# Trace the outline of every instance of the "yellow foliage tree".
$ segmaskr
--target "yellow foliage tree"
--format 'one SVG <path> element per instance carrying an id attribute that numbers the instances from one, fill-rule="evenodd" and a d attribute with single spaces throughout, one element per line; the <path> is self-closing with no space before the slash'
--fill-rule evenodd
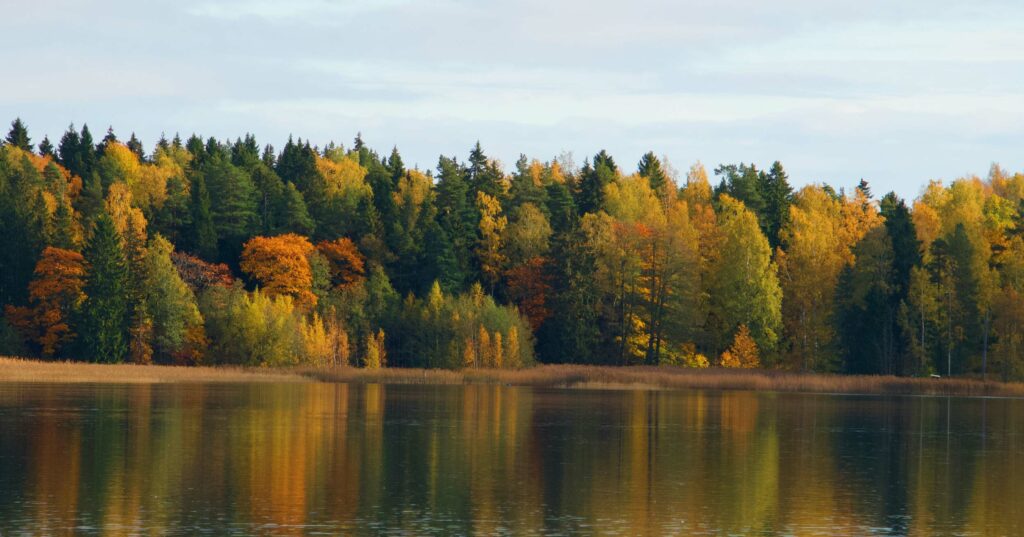
<path id="1" fill-rule="evenodd" d="M 750 333 L 749 328 L 745 324 L 740 325 L 734 337 L 733 342 L 729 349 L 722 353 L 720 360 L 723 367 L 738 368 L 756 368 L 760 366 L 759 353 L 757 345 Z"/>
<path id="2" fill-rule="evenodd" d="M 480 238 L 477 248 L 477 254 L 481 263 L 481 271 L 484 279 L 492 291 L 499 280 L 506 262 L 506 258 L 503 252 L 503 235 L 507 222 L 507 218 L 501 214 L 501 205 L 498 199 L 483 192 L 477 192 L 476 204 L 481 216 L 479 224 Z"/>
<path id="3" fill-rule="evenodd" d="M 370 333 L 367 337 L 365 354 L 364 359 L 364 367 L 368 369 L 378 369 L 386 365 L 385 336 L 383 330 L 379 329 L 377 334 Z"/>

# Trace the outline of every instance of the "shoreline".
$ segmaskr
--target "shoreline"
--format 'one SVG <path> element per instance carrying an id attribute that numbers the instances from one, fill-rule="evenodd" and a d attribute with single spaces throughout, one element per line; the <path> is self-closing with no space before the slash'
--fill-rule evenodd
<path id="1" fill-rule="evenodd" d="M 372 370 L 350 367 L 318 368 L 307 367 L 269 368 L 226 366 L 181 366 L 56 362 L 0 357 L 0 383 L 150 383 L 283 382 L 291 383 L 320 382 L 443 385 L 486 384 L 576 389 L 737 390 L 834 394 L 1024 397 L 1024 383 L 1007 383 L 966 378 L 945 379 L 803 373 L 769 370 L 701 369 L 643 366 L 540 365 L 519 370 L 482 369 L 440 370 L 387 368 Z"/>

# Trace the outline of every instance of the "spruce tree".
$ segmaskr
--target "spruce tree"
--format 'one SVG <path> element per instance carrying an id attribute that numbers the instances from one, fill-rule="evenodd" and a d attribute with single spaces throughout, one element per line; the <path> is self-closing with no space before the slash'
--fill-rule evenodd
<path id="1" fill-rule="evenodd" d="M 82 177 L 81 171 L 80 154 L 79 150 L 80 140 L 79 134 L 75 129 L 72 123 L 59 141 L 58 154 L 57 160 L 60 164 L 70 171 L 71 175 L 76 175 Z"/>
<path id="2" fill-rule="evenodd" d="M 75 332 L 80 335 L 78 346 L 81 358 L 94 362 L 122 363 L 129 352 L 129 283 L 128 264 L 121 239 L 110 216 L 103 212 L 95 221 L 91 235 L 85 246 L 83 255 L 89 267 L 86 276 L 84 290 L 86 298 L 78 315 Z"/>
<path id="3" fill-rule="evenodd" d="M 96 169 L 98 161 L 97 149 L 93 144 L 93 139 L 91 134 L 87 125 L 83 125 L 81 133 L 79 137 L 79 143 L 77 147 L 77 152 L 78 156 L 77 161 L 80 167 L 78 175 L 84 178 L 92 174 Z"/>
<path id="4" fill-rule="evenodd" d="M 663 196 L 668 185 L 668 178 L 658 157 L 652 152 L 648 152 L 642 156 L 638 164 L 638 172 L 640 176 L 647 179 L 652 189 Z"/>
<path id="5" fill-rule="evenodd" d="M 592 164 L 586 162 L 581 173 L 580 190 L 578 195 L 577 206 L 580 215 L 588 213 L 595 213 L 604 208 L 605 187 L 616 179 L 618 171 L 613 159 L 603 150 L 594 157 Z"/>
<path id="6" fill-rule="evenodd" d="M 20 118 L 16 118 L 11 124 L 11 128 L 6 138 L 6 142 L 11 145 L 30 152 L 32 151 L 32 143 L 31 145 L 27 129 Z"/>
<path id="7" fill-rule="evenodd" d="M 761 196 L 764 202 L 763 213 L 758 216 L 762 229 L 769 241 L 770 246 L 773 250 L 780 245 L 779 233 L 785 227 L 789 217 L 789 208 L 793 201 L 793 191 L 788 182 L 788 176 L 784 169 L 779 161 L 775 161 L 768 172 L 760 172 Z"/>
<path id="8" fill-rule="evenodd" d="M 458 275 L 462 277 L 459 288 L 471 281 L 475 281 L 472 260 L 472 249 L 477 239 L 477 227 L 479 218 L 474 205 L 469 202 L 469 187 L 467 183 L 465 169 L 453 158 L 441 157 L 438 166 L 437 200 L 438 212 L 438 222 L 444 230 L 451 245 L 452 252 L 459 265 Z"/>
<path id="9" fill-rule="evenodd" d="M 137 138 L 135 133 L 132 131 L 130 138 L 126 144 L 127 147 L 136 155 L 140 162 L 145 162 L 146 158 L 144 148 L 142 142 Z"/>
<path id="10" fill-rule="evenodd" d="M 190 205 L 191 231 L 188 235 L 192 251 L 202 258 L 209 260 L 217 260 L 217 234 L 212 217 L 210 196 L 207 189 L 204 175 L 198 171 L 193 171 L 191 183 L 191 201 Z"/>
<path id="11" fill-rule="evenodd" d="M 315 224 L 309 213 L 302 194 L 297 189 L 293 183 L 289 183 L 284 189 L 280 209 L 280 213 L 274 228 L 274 233 L 282 233 L 289 232 L 308 236 L 314 234 Z"/>
<path id="12" fill-rule="evenodd" d="M 44 136 L 43 140 L 39 143 L 38 148 L 39 154 L 43 156 L 48 156 L 55 159 L 55 149 L 48 137 Z"/>

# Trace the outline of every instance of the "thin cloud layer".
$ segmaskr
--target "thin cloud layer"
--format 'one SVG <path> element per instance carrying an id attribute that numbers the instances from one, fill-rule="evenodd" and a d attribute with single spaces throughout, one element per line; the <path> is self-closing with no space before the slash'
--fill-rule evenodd
<path id="1" fill-rule="evenodd" d="M 556 2 L 529 0 L 491 2 L 402 0 L 203 1 L 133 4 L 116 0 L 102 6 L 65 2 L 18 6 L 0 25 L 9 45 L 0 54 L 10 75 L 0 89 L 0 116 L 25 118 L 35 138 L 59 136 L 69 121 L 136 132 L 150 144 L 163 132 L 199 133 L 221 137 L 252 130 L 261 141 L 278 144 L 291 133 L 322 143 L 348 140 L 359 130 L 370 144 L 385 149 L 397 144 L 408 160 L 430 168 L 439 154 L 463 154 L 478 138 L 493 156 L 512 163 L 521 151 L 545 159 L 568 149 L 581 157 L 605 147 L 624 163 L 651 149 L 681 165 L 699 159 L 707 163 L 783 160 L 797 183 L 822 180 L 849 185 L 864 176 L 880 191 L 892 189 L 911 197 L 929 179 L 985 172 L 994 160 L 1014 170 L 1024 167 L 1018 126 L 1024 118 L 1024 53 L 1016 38 L 1024 12 L 1013 3 L 891 2 L 727 1 Z"/>

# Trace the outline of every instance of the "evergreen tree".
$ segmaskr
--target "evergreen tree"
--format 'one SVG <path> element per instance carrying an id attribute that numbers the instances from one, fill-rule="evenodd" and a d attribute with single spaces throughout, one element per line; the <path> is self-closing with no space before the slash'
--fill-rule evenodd
<path id="1" fill-rule="evenodd" d="M 462 267 L 454 251 L 445 229 L 436 221 L 430 221 L 425 232 L 421 267 L 413 284 L 418 290 L 436 280 L 445 292 L 456 292 L 462 289 L 466 278 L 461 271 Z"/>
<path id="2" fill-rule="evenodd" d="M 218 255 L 217 246 L 218 239 L 212 216 L 210 196 L 206 184 L 204 175 L 198 171 L 192 171 L 191 176 L 191 198 L 190 209 L 191 231 L 188 235 L 192 251 L 201 257 L 208 260 L 216 260 Z"/>
<path id="3" fill-rule="evenodd" d="M 577 220 L 577 210 L 571 193 L 569 189 L 564 183 L 552 182 L 545 187 L 547 198 L 547 212 L 549 215 L 549 221 L 552 228 L 555 233 L 566 232 L 575 227 Z"/>
<path id="4" fill-rule="evenodd" d="M 93 143 L 93 139 L 87 125 L 83 125 L 81 133 L 79 136 L 79 143 L 77 147 L 77 155 L 76 162 L 80 167 L 78 173 L 72 172 L 84 178 L 90 176 L 97 169 L 98 158 L 96 146 Z"/>
<path id="5" fill-rule="evenodd" d="M 257 198 L 252 179 L 244 169 L 234 166 L 223 149 L 215 147 L 207 147 L 208 156 L 200 166 L 209 194 L 211 214 L 221 256 L 225 260 L 233 260 L 238 258 L 242 245 L 253 233 L 258 222 L 257 215 Z"/>
<path id="6" fill-rule="evenodd" d="M 76 201 L 76 209 L 81 215 L 83 222 L 89 222 L 98 216 L 103 209 L 104 200 L 104 196 L 102 180 L 98 172 L 94 172 L 89 175 L 82 178 L 83 182 L 83 188 L 82 192 Z"/>
<path id="7" fill-rule="evenodd" d="M 593 363 L 609 362 L 614 353 L 598 353 L 601 336 L 598 320 L 598 293 L 593 276 L 596 269 L 595 253 L 589 248 L 586 234 L 577 228 L 555 236 L 552 247 L 551 279 L 555 293 L 551 301 L 552 317 L 542 325 L 537 335 L 538 351 L 546 363 Z"/>
<path id="8" fill-rule="evenodd" d="M 20 119 L 21 118 L 17 118 L 12 122 L 10 130 L 6 138 L 6 143 L 24 150 L 30 152 L 32 151 L 32 143 L 31 145 L 27 129 Z"/>
<path id="9" fill-rule="evenodd" d="M 474 281 L 476 272 L 472 264 L 472 249 L 476 242 L 477 236 L 478 217 L 474 205 L 470 204 L 468 197 L 469 190 L 464 169 L 454 158 L 441 157 L 438 166 L 437 200 L 438 212 L 438 221 L 451 243 L 451 249 L 459 265 L 458 273 L 464 278 L 459 287 L 470 281 Z"/>
<path id="10" fill-rule="evenodd" d="M 76 175 L 82 177 L 81 173 L 80 152 L 79 153 L 80 138 L 78 133 L 75 129 L 72 123 L 63 135 L 59 143 L 58 156 L 58 162 L 67 169 L 72 175 Z"/>
<path id="11" fill-rule="evenodd" d="M 501 199 L 505 193 L 503 182 L 503 174 L 495 162 L 486 157 L 478 140 L 470 153 L 467 169 L 467 179 L 471 193 L 470 198 L 475 199 L 475 192 L 482 192 L 495 198 Z"/>
<path id="12" fill-rule="evenodd" d="M 296 233 L 304 235 L 313 235 L 315 224 L 308 211 L 303 196 L 297 189 L 293 183 L 289 183 L 284 189 L 279 218 L 274 227 L 274 233 Z"/>
<path id="13" fill-rule="evenodd" d="M 668 178 L 658 157 L 652 152 L 647 152 L 642 157 L 638 164 L 638 172 L 640 176 L 647 179 L 652 190 L 663 196 L 668 188 Z"/>
<path id="14" fill-rule="evenodd" d="M 56 158 L 55 149 L 48 137 L 44 136 L 43 140 L 39 144 L 38 149 L 40 155 L 49 157 Z"/>
<path id="15" fill-rule="evenodd" d="M 286 182 L 294 183 L 301 193 L 311 192 L 319 177 L 319 173 L 316 168 L 316 154 L 309 148 L 308 144 L 304 146 L 301 139 L 296 144 L 290 137 L 277 161 L 275 170 L 279 177 Z"/>
<path id="16" fill-rule="evenodd" d="M 130 138 L 126 144 L 127 147 L 136 155 L 140 162 L 145 162 L 146 159 L 145 152 L 142 142 L 137 138 L 135 133 L 132 131 Z M 167 142 L 164 140 L 165 144 Z"/>
<path id="17" fill-rule="evenodd" d="M 53 215 L 52 220 L 52 227 L 51 244 L 56 247 L 68 250 L 77 250 L 78 242 L 78 235 L 76 231 L 73 211 L 66 199 L 61 198 Z"/>
<path id="18" fill-rule="evenodd" d="M 784 169 L 779 161 L 775 161 L 767 173 L 763 172 L 759 174 L 764 208 L 764 212 L 759 219 L 763 230 L 773 251 L 780 245 L 780 232 L 786 225 L 789 219 L 789 208 L 793 201 L 793 191 L 788 182 L 788 176 Z"/>
<path id="19" fill-rule="evenodd" d="M 604 208 L 604 198 L 605 188 L 617 178 L 618 171 L 613 159 L 603 150 L 594 157 L 592 165 L 586 162 L 581 173 L 580 190 L 578 195 L 577 206 L 580 215 L 588 213 L 595 213 Z"/>
<path id="20" fill-rule="evenodd" d="M 721 165 L 714 170 L 715 175 L 722 177 L 721 181 L 715 189 L 715 195 L 727 194 L 733 198 L 743 202 L 746 208 L 758 215 L 763 213 L 765 203 L 762 192 L 762 183 L 759 170 L 752 164 L 739 164 Z"/>
<path id="21" fill-rule="evenodd" d="M 113 130 L 112 126 L 108 126 L 108 129 L 105 135 L 99 144 L 97 148 L 97 152 L 100 157 L 105 153 L 106 148 L 113 144 L 120 143 L 116 135 Z"/>
<path id="22" fill-rule="evenodd" d="M 79 355 L 89 361 L 114 363 L 123 362 L 129 351 L 129 282 L 128 265 L 120 235 L 115 228 L 113 221 L 106 213 L 102 213 L 95 221 L 92 233 L 86 244 L 83 254 L 88 266 L 83 292 L 87 297 L 78 316 L 75 332 L 79 334 Z"/>
<path id="23" fill-rule="evenodd" d="M 548 170 L 537 161 L 530 163 L 525 155 L 521 155 L 516 164 L 516 172 L 511 178 L 509 192 L 510 199 L 507 205 L 509 211 L 527 203 L 532 204 L 547 213 L 548 193 L 545 188 L 545 180 L 543 176 Z"/>
<path id="24" fill-rule="evenodd" d="M 898 354 L 900 341 L 898 331 L 898 303 L 893 300 L 893 289 L 891 285 L 894 258 L 891 239 L 884 227 L 875 227 L 853 249 L 855 262 L 845 268 L 841 274 L 837 287 L 835 323 L 846 372 L 860 374 L 894 374 L 899 372 Z"/>
<path id="25" fill-rule="evenodd" d="M 9 159 L 6 147 L 0 147 L 0 230 L 4 230 L 0 235 L 0 304 L 22 305 L 27 303 L 27 290 L 36 262 L 46 243 L 47 226 L 45 205 L 40 207 L 42 179 L 36 169 L 27 158 Z"/>

